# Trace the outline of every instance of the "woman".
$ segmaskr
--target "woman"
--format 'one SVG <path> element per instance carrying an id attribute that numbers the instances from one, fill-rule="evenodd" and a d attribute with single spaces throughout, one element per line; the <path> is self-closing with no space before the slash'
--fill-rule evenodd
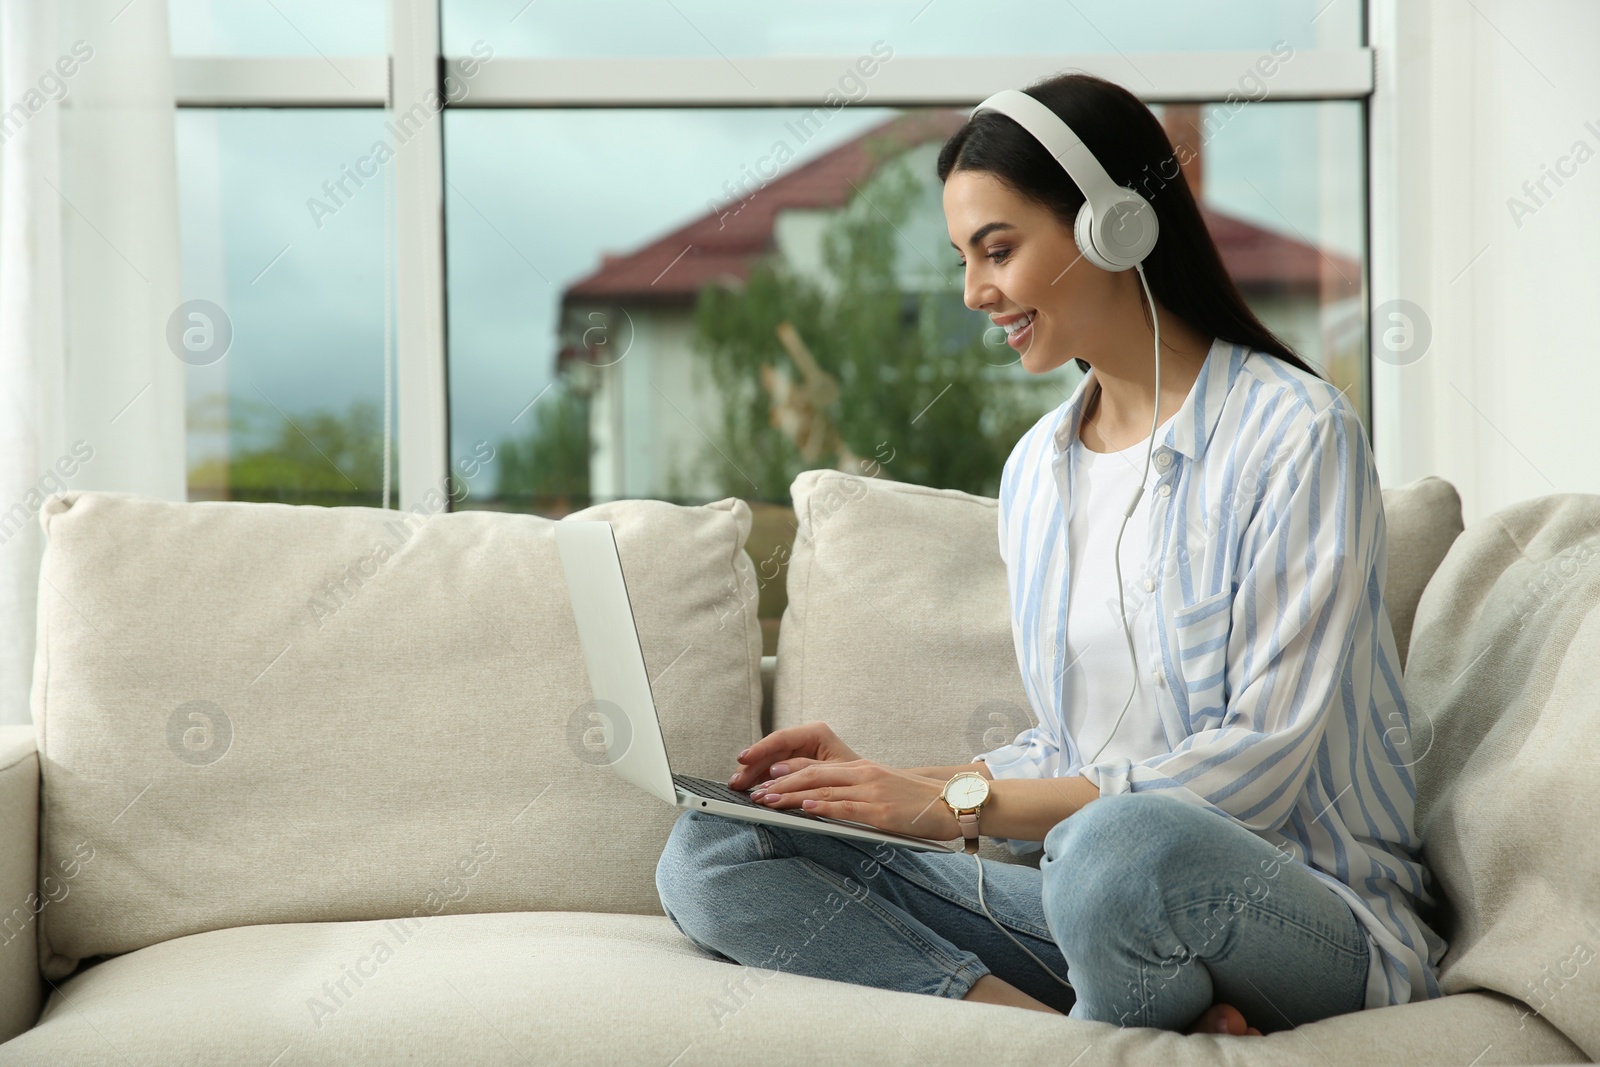
<path id="1" fill-rule="evenodd" d="M 1382 588 L 1387 556 L 1381 494 L 1366 436 L 1348 401 L 1254 318 L 1228 277 L 1159 122 L 1135 96 L 1099 78 L 1068 74 L 1026 90 L 1072 127 L 1117 183 L 1137 189 L 1156 210 L 1160 237 L 1138 271 L 1106 271 L 1083 258 L 1072 229 L 1084 195 L 1033 137 L 1007 116 L 980 110 L 945 145 L 937 162 L 950 238 L 963 259 L 966 304 L 991 316 L 1030 373 L 1046 374 L 1073 358 L 1087 373 L 1070 399 L 1024 434 L 1003 468 L 999 522 L 1020 670 L 1040 725 L 966 765 L 899 770 L 860 757 L 821 722 L 774 732 L 741 753 L 729 784 L 766 803 L 940 840 L 963 834 L 942 790 L 953 775 L 976 771 L 991 783 L 979 826 L 1019 855 L 1043 849 L 1038 869 L 1007 863 L 979 867 L 965 855 L 899 850 L 688 812 L 679 818 L 657 869 L 664 910 L 696 944 L 733 961 L 846 981 L 1162 1029 L 1256 1035 L 1351 1011 L 1440 996 L 1436 968 L 1446 946 L 1416 913 L 1433 903 L 1413 824 L 1414 787 L 1400 667 Z"/>

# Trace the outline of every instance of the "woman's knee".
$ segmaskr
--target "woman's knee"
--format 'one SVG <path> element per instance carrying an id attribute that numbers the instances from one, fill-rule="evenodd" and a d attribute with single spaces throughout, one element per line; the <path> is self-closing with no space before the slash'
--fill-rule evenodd
<path id="1" fill-rule="evenodd" d="M 1194 842 L 1196 818 L 1215 818 L 1177 799 L 1156 794 L 1126 793 L 1098 798 L 1048 831 L 1041 866 L 1043 900 L 1049 913 L 1065 908 L 1088 913 L 1109 904 L 1123 909 L 1140 893 L 1156 895 L 1170 876 L 1182 876 L 1169 868 L 1186 865 L 1182 854 Z"/>
<path id="2" fill-rule="evenodd" d="M 679 815 L 670 833 L 656 868 L 656 885 L 663 905 L 670 914 L 679 914 L 694 902 L 705 899 L 708 883 L 729 866 L 761 858 L 756 824 L 687 809 Z"/>

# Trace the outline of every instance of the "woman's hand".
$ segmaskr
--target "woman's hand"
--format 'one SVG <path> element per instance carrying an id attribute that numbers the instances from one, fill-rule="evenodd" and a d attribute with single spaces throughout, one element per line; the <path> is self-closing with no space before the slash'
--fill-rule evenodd
<path id="1" fill-rule="evenodd" d="M 777 774 L 783 774 L 817 762 L 860 760 L 859 755 L 847 745 L 823 722 L 812 722 L 776 731 L 764 737 L 738 755 L 737 759 L 741 766 L 729 779 L 729 787 L 738 790 L 748 789 L 752 784 L 765 781 Z M 784 764 L 780 769 L 773 765 Z"/>
<path id="2" fill-rule="evenodd" d="M 779 764 L 772 769 L 779 776 L 752 791 L 751 798 L 776 809 L 800 808 L 812 814 L 866 824 L 890 832 L 933 840 L 950 840 L 963 834 L 952 811 L 942 798 L 946 782 L 863 759 L 844 761 L 812 762 L 793 770 Z"/>

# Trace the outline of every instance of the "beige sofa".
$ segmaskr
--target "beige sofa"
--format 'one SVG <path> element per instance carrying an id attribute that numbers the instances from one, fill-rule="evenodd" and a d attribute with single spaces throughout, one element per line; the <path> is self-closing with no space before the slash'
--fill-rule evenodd
<path id="1" fill-rule="evenodd" d="M 548 520 L 504 514 L 166 503 L 115 494 L 68 493 L 48 503 L 32 726 L 0 731 L 0 1067 L 25 1064 L 747 1063 L 1572 1063 L 1600 1052 L 1600 909 L 1597 905 L 1594 696 L 1600 568 L 1589 563 L 1600 497 L 1567 495 L 1525 502 L 1460 532 L 1460 503 L 1446 482 L 1427 479 L 1384 494 L 1389 528 L 1387 593 L 1412 703 L 1420 823 L 1441 897 L 1434 925 L 1450 940 L 1441 999 L 1348 1015 L 1261 1038 L 1186 1037 L 737 967 L 698 950 L 659 911 L 653 868 L 675 813 L 607 771 Z M 795 481 L 797 535 L 777 659 L 762 660 L 754 607 L 762 575 L 744 551 L 750 511 L 734 499 L 696 508 L 626 500 L 578 514 L 614 522 L 667 743 L 677 770 L 725 777 L 734 753 L 771 726 L 824 717 L 861 752 L 899 766 L 961 762 L 1017 726 L 1023 712 L 989 498 L 811 471 Z M 987 841 L 990 859 L 1019 862 Z"/>

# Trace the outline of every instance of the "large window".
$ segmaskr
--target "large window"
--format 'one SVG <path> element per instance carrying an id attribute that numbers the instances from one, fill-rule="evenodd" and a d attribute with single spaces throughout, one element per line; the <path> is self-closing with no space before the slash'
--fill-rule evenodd
<path id="1" fill-rule="evenodd" d="M 783 557 L 793 474 L 820 465 L 993 494 L 1002 462 L 1023 427 L 1070 394 L 1080 375 L 1072 364 L 1043 377 L 1025 375 L 984 319 L 961 306 L 961 274 L 947 243 L 933 156 L 968 108 L 990 91 L 1071 68 L 1106 74 L 1147 100 L 1193 161 L 1185 169 L 1229 268 L 1256 313 L 1368 413 L 1365 104 L 1373 85 L 1357 0 L 1231 0 L 1223 5 L 1003 2 L 982 9 L 923 1 L 760 5 L 706 0 L 442 0 L 436 25 L 399 0 L 256 5 L 170 0 L 178 81 L 185 296 L 224 308 L 232 348 L 189 369 L 191 497 L 414 505 L 427 486 L 451 486 L 452 505 L 559 515 L 598 499 L 650 496 L 689 502 L 739 495 L 758 513 L 751 555 Z M 764 575 L 763 616 L 781 613 L 782 574 Z M 417 107 L 430 88 L 443 114 Z"/>

